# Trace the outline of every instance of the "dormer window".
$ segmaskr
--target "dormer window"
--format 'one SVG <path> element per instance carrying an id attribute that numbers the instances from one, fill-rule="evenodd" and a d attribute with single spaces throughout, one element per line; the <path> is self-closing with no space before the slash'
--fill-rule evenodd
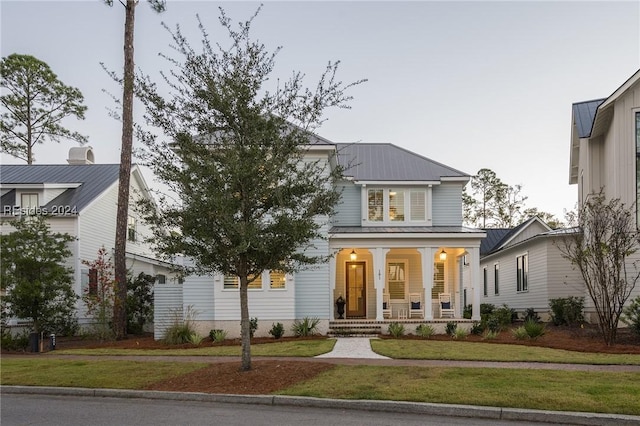
<path id="1" fill-rule="evenodd" d="M 127 235 L 128 241 L 134 242 L 137 240 L 136 227 L 136 218 L 132 216 L 128 216 L 127 231 Z"/>
<path id="2" fill-rule="evenodd" d="M 22 193 L 21 196 L 21 208 L 24 209 L 37 209 L 39 206 L 38 194 L 36 193 Z"/>
<path id="3" fill-rule="evenodd" d="M 404 224 L 428 224 L 427 213 L 427 193 L 428 189 L 422 188 L 408 189 L 410 188 L 391 188 L 387 189 L 379 188 L 366 188 L 367 217 L 362 220 L 375 223 Z"/>

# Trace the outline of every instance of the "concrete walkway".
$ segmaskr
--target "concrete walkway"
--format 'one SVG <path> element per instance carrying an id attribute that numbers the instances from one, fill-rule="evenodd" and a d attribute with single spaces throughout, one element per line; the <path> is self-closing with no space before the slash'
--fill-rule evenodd
<path id="1" fill-rule="evenodd" d="M 336 338 L 336 342 L 332 351 L 328 353 L 316 356 L 315 358 L 346 358 L 369 359 L 391 359 L 387 357 L 377 354 L 372 351 L 369 337 L 345 337 L 341 338 Z"/>

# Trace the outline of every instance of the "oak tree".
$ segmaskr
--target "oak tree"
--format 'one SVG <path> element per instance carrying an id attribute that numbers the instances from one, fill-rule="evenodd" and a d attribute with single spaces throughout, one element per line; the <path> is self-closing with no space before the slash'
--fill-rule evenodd
<path id="1" fill-rule="evenodd" d="M 321 123 L 323 111 L 331 107 L 348 108 L 347 89 L 360 82 L 345 84 L 335 78 L 339 63 L 329 63 L 313 89 L 305 88 L 302 73 L 294 73 L 288 81 L 269 87 L 269 77 L 273 70 L 278 49 L 271 52 L 262 44 L 250 38 L 250 26 L 260 9 L 247 21 L 234 26 L 221 8 L 219 21 L 229 37 L 230 43 L 212 43 L 199 16 L 198 21 L 202 36 L 202 51 L 194 50 L 178 28 L 169 31 L 173 40 L 174 57 L 165 56 L 173 67 L 163 78 L 171 94 L 163 97 L 149 77 L 139 78 L 137 88 L 146 108 L 147 124 L 162 131 L 163 137 L 140 129 L 140 137 L 147 149 L 143 159 L 176 197 L 160 196 L 159 209 L 149 201 L 143 204 L 145 218 L 152 226 L 156 249 L 168 256 L 183 254 L 194 261 L 193 271 L 202 274 L 218 273 L 239 278 L 242 354 L 242 371 L 251 369 L 249 309 L 247 295 L 248 285 L 266 270 L 292 272 L 311 264 L 326 261 L 329 255 L 313 249 L 314 240 L 326 238 L 326 223 L 341 195 L 333 182 L 342 177 L 342 168 L 330 165 L 326 158 L 313 157 L 311 148 L 318 139 L 312 132 Z"/>

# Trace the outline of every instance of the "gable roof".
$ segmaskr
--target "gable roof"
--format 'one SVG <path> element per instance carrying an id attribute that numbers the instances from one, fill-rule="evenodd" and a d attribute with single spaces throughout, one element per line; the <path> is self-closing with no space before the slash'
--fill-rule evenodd
<path id="1" fill-rule="evenodd" d="M 574 123 L 577 129 L 579 138 L 588 138 L 591 134 L 593 123 L 596 115 L 597 109 L 607 98 L 600 99 L 575 103 L 572 106 L 573 117 Z"/>
<path id="2" fill-rule="evenodd" d="M 480 256 L 483 257 L 503 249 L 506 245 L 527 228 L 536 222 L 542 225 L 548 232 L 552 230 L 546 223 L 536 216 L 535 216 L 528 219 L 514 228 L 485 229 L 487 237 L 481 241 Z"/>
<path id="3" fill-rule="evenodd" d="M 41 185 L 48 184 L 80 184 L 76 187 L 68 189 L 48 203 L 45 207 L 62 205 L 76 207 L 78 213 L 110 186 L 118 180 L 119 174 L 119 164 L 91 164 L 89 165 L 0 165 L 0 184 L 7 186 L 25 184 Z M 15 189 L 4 195 L 0 201 L 2 207 L 15 204 Z"/>
<path id="4" fill-rule="evenodd" d="M 337 147 L 338 155 L 338 163 L 345 168 L 345 176 L 351 177 L 357 181 L 401 181 L 440 182 L 443 178 L 466 181 L 471 177 L 467 174 L 392 144 L 386 143 L 379 144 L 375 143 L 356 143 L 350 144 L 338 143 Z"/>

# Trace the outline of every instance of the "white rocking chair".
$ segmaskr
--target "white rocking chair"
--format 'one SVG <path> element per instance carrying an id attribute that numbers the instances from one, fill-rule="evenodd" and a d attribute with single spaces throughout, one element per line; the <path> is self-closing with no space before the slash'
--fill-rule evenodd
<path id="1" fill-rule="evenodd" d="M 409 314 L 409 318 L 416 316 L 420 318 L 424 318 L 424 304 L 422 298 L 422 293 L 411 293 L 410 296 Z"/>
<path id="2" fill-rule="evenodd" d="M 383 293 L 383 301 L 382 308 L 383 318 L 391 318 L 392 316 L 392 309 L 390 301 L 390 297 L 388 293 Z"/>
<path id="3" fill-rule="evenodd" d="M 455 318 L 455 311 L 452 299 L 450 293 L 439 293 L 440 313 L 440 318 L 448 317 Z"/>

